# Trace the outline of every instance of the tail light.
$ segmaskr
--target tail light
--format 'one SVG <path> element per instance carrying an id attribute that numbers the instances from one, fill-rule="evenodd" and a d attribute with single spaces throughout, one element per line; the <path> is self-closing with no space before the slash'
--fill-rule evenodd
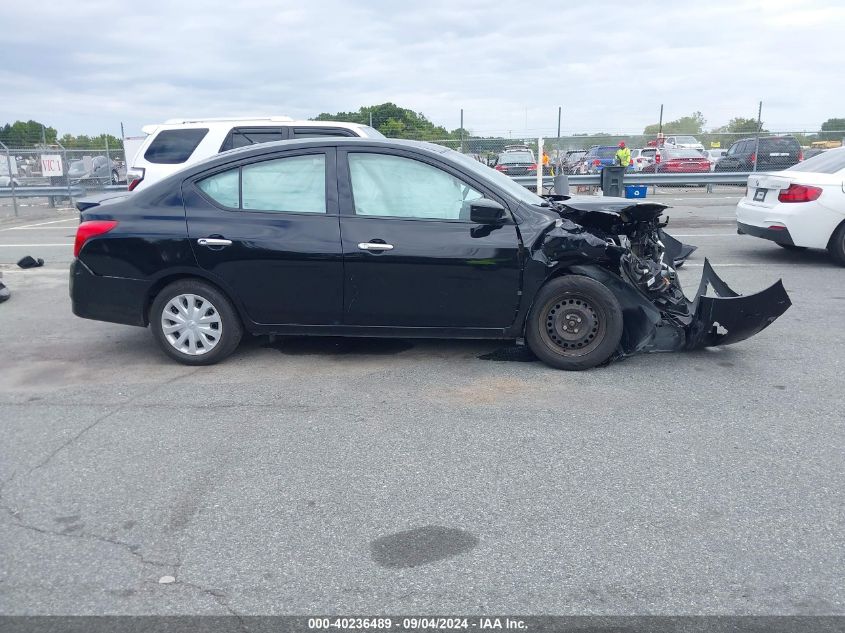
<path id="1" fill-rule="evenodd" d="M 654 161 L 656 163 L 660 163 L 661 161 L 661 155 L 659 154 L 655 154 Z"/>
<path id="2" fill-rule="evenodd" d="M 790 203 L 796 203 L 813 201 L 819 198 L 823 190 L 822 188 L 811 186 L 795 184 L 791 184 L 787 189 L 781 190 L 778 196 L 779 202 Z"/>
<path id="3" fill-rule="evenodd" d="M 144 179 L 145 173 L 145 168 L 132 168 L 127 171 L 127 185 L 129 191 L 133 191 L 137 186 Z"/>
<path id="4" fill-rule="evenodd" d="M 119 222 L 111 220 L 94 220 L 92 221 L 85 221 L 80 224 L 77 230 L 74 246 L 74 257 L 78 257 L 80 252 L 86 241 L 93 237 L 104 234 L 112 230 Z"/>
<path id="5" fill-rule="evenodd" d="M 750 160 L 752 164 L 755 164 L 757 160 L 756 153 L 752 153 L 750 156 Z"/>
<path id="6" fill-rule="evenodd" d="M 597 167 L 601 165 L 601 161 L 600 159 L 596 159 L 593 161 L 593 165 Z"/>
<path id="7" fill-rule="evenodd" d="M 495 166 L 495 170 L 502 172 L 506 172 L 508 171 L 508 167 L 505 165 L 499 164 Z"/>
<path id="8" fill-rule="evenodd" d="M 536 163 L 528 166 L 528 171 L 536 171 L 537 169 L 537 165 Z"/>
<path id="9" fill-rule="evenodd" d="M 803 150 L 799 150 L 798 157 L 797 159 L 799 162 L 804 160 Z"/>

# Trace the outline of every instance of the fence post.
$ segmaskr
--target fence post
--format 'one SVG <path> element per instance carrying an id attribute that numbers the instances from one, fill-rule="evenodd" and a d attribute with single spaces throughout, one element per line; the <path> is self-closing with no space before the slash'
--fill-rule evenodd
<path id="1" fill-rule="evenodd" d="M 113 169 L 111 162 L 108 141 L 108 133 L 105 136 L 105 149 L 107 161 L 109 182 L 108 181 L 108 185 L 117 184 L 112 182 L 111 176 Z"/>
<path id="2" fill-rule="evenodd" d="M 63 155 L 63 166 L 64 178 L 66 182 L 69 204 L 72 204 L 71 191 L 71 186 L 68 172 L 69 170 L 69 163 L 67 159 L 67 150 L 57 139 L 56 144 L 61 148 Z"/>
<path id="3" fill-rule="evenodd" d="M 536 192 L 539 197 L 543 194 L 542 184 L 543 186 L 543 137 L 538 137 L 538 154 L 536 158 L 536 185 L 537 189 Z"/>
<path id="4" fill-rule="evenodd" d="M 761 122 L 762 102 L 760 100 L 758 108 L 758 117 L 755 135 L 755 146 L 754 159 L 752 167 L 752 171 L 755 172 L 757 171 L 757 165 L 759 161 L 758 152 L 759 154 L 759 137 L 762 124 Z"/>
<path id="5" fill-rule="evenodd" d="M 12 195 L 14 215 L 17 218 L 19 214 L 16 197 L 14 174 L 12 168 L 12 161 L 8 147 L 0 141 L 0 144 L 5 152 Z"/>

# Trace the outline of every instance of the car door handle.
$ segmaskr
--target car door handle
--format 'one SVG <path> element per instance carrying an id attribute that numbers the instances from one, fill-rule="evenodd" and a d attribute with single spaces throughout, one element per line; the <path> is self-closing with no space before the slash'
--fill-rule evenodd
<path id="1" fill-rule="evenodd" d="M 391 244 L 372 242 L 367 242 L 363 243 L 359 243 L 358 248 L 362 250 L 373 251 L 386 251 L 391 250 L 395 247 Z"/>
<path id="2" fill-rule="evenodd" d="M 225 247 L 231 245 L 232 241 L 227 239 L 217 238 L 199 238 L 197 241 L 198 244 L 202 246 L 215 247 Z"/>

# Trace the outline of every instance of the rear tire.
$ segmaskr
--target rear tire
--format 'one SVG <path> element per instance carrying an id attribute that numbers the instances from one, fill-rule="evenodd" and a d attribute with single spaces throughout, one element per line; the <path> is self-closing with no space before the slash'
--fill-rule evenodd
<path id="1" fill-rule="evenodd" d="M 833 234 L 828 245 L 828 251 L 832 258 L 840 265 L 845 266 L 845 222 L 842 222 Z"/>
<path id="2" fill-rule="evenodd" d="M 230 300 L 217 288 L 205 282 L 195 279 L 184 279 L 170 284 L 160 291 L 152 303 L 149 319 L 154 338 L 164 353 L 179 362 L 188 365 L 210 365 L 225 359 L 237 348 L 243 333 L 243 328 L 239 317 Z"/>
<path id="3" fill-rule="evenodd" d="M 622 310 L 617 299 L 609 289 L 593 279 L 579 275 L 571 275 L 551 280 L 538 292 L 528 318 L 526 329 L 526 340 L 529 347 L 540 360 L 553 367 L 566 370 L 581 370 L 591 368 L 606 362 L 616 350 L 621 339 L 623 328 Z"/>

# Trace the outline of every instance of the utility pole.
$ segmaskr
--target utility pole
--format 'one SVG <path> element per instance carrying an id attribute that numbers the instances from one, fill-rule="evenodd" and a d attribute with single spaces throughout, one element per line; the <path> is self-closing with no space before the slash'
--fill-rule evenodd
<path id="1" fill-rule="evenodd" d="M 659 127 L 658 136 L 662 135 L 662 130 L 663 110 L 663 104 L 660 105 L 659 123 Z"/>
<path id="2" fill-rule="evenodd" d="M 561 126 L 562 108 L 560 105 L 558 109 L 557 133 L 557 138 L 558 150 L 560 145 L 561 130 Z"/>
<path id="3" fill-rule="evenodd" d="M 755 138 L 755 147 L 754 158 L 752 167 L 752 171 L 755 172 L 757 171 L 758 156 L 759 150 L 759 137 L 762 125 L 761 121 L 762 105 L 762 101 L 760 101 L 758 107 L 758 115 L 756 131 Z"/>
<path id="4" fill-rule="evenodd" d="M 464 111 L 462 107 L 460 110 L 460 149 L 461 153 L 464 153 Z"/>
<path id="5" fill-rule="evenodd" d="M 369 126 L 372 127 L 373 125 L 372 109 L 369 112 Z"/>

